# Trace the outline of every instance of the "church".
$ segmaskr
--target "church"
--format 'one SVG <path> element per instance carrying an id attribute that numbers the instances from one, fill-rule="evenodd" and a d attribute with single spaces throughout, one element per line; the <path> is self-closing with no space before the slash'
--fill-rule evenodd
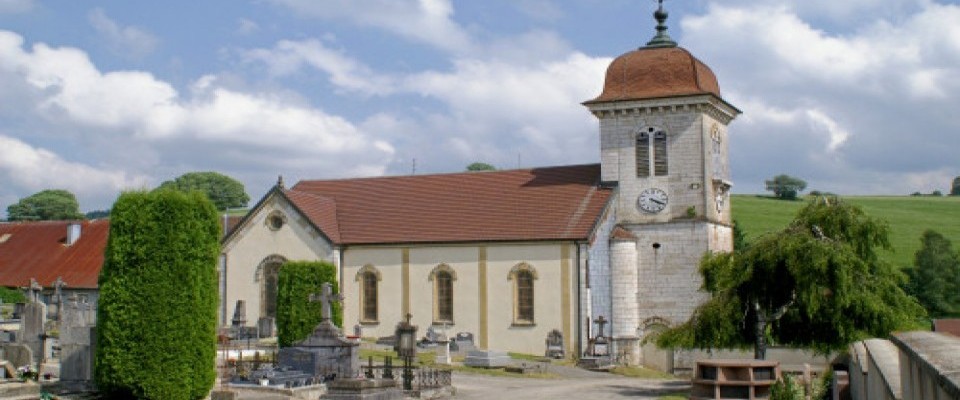
<path id="1" fill-rule="evenodd" d="M 672 40 L 665 24 L 667 15 L 661 7 L 654 15 L 658 22 L 656 35 L 646 45 L 617 57 L 608 67 L 600 95 L 582 104 L 599 120 L 599 164 L 479 172 L 326 180 L 302 180 L 288 188 L 281 179 L 223 239 L 221 263 L 221 325 L 229 325 L 238 300 L 244 300 L 248 321 L 271 321 L 276 312 L 276 275 L 287 260 L 327 260 L 337 267 L 347 333 L 358 327 L 362 337 L 387 337 L 408 312 L 419 328 L 472 333 L 478 348 L 543 355 L 548 333 L 560 331 L 567 357 L 583 354 L 590 338 L 599 334 L 597 319 L 610 321 L 602 334 L 610 340 L 619 362 L 667 367 L 673 362 L 642 342 L 648 334 L 684 322 L 705 298 L 697 265 L 704 252 L 732 251 L 727 125 L 741 112 L 722 98 L 716 77 L 710 68 Z"/>

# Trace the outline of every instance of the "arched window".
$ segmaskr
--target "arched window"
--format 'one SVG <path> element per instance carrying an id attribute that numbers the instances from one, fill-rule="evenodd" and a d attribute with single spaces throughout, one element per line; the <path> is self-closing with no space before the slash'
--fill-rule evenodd
<path id="1" fill-rule="evenodd" d="M 536 270 L 530 265 L 526 263 L 520 263 L 511 269 L 508 279 L 514 280 L 514 325 L 531 325 L 535 323 L 535 281 L 537 278 Z"/>
<path id="2" fill-rule="evenodd" d="M 374 266 L 367 264 L 359 270 L 355 279 L 359 283 L 360 289 L 360 323 L 378 323 L 378 288 L 379 282 L 382 278 L 380 273 Z"/>
<path id="3" fill-rule="evenodd" d="M 287 261 L 284 257 L 277 255 L 271 255 L 263 260 L 257 268 L 257 275 L 255 279 L 260 282 L 260 317 L 276 318 L 278 285 L 278 276 L 280 268 Z"/>
<path id="4" fill-rule="evenodd" d="M 636 167 L 637 177 L 647 177 L 651 176 L 651 169 L 654 176 L 664 176 L 668 175 L 668 149 L 667 136 L 665 131 L 661 129 L 653 127 L 647 127 L 642 129 L 637 133 L 635 146 L 636 160 Z"/>
<path id="5" fill-rule="evenodd" d="M 528 271 L 520 271 L 517 275 L 517 322 L 527 322 L 532 323 L 534 320 L 534 281 L 532 273 Z"/>
<path id="6" fill-rule="evenodd" d="M 442 271 L 437 274 L 436 279 L 437 309 L 437 320 L 443 322 L 453 322 L 453 282 L 450 273 Z"/>
<path id="7" fill-rule="evenodd" d="M 453 285 L 456 280 L 456 273 L 448 264 L 440 264 L 431 271 L 428 279 L 434 282 L 434 323 L 453 323 L 454 312 L 453 289 Z"/>

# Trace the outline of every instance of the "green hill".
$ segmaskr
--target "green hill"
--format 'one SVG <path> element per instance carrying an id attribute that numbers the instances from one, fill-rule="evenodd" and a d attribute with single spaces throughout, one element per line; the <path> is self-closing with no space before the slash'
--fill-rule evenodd
<path id="1" fill-rule="evenodd" d="M 914 253 L 920 248 L 920 236 L 925 229 L 933 229 L 951 240 L 955 248 L 960 248 L 960 197 L 862 196 L 842 197 L 847 202 L 858 205 L 870 216 L 884 219 L 891 225 L 890 241 L 894 251 L 881 253 L 885 259 L 897 266 L 913 266 Z M 764 196 L 750 195 L 732 195 L 733 215 L 745 233 L 748 241 L 753 239 L 764 233 L 781 229 L 792 220 L 797 211 L 804 205 L 806 201 L 783 201 Z"/>

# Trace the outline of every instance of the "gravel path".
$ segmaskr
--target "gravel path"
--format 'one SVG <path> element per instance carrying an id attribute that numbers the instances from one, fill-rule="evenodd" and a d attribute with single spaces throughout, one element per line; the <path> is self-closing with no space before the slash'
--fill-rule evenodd
<path id="1" fill-rule="evenodd" d="M 519 399 L 585 399 L 596 400 L 619 399 L 649 399 L 654 400 L 663 395 L 685 391 L 690 387 L 688 381 L 672 380 L 660 380 L 629 378 L 606 374 L 589 378 L 534 379 L 489 376 L 457 373 L 454 377 L 454 385 L 457 389 L 456 399 L 494 399 L 498 400 Z"/>

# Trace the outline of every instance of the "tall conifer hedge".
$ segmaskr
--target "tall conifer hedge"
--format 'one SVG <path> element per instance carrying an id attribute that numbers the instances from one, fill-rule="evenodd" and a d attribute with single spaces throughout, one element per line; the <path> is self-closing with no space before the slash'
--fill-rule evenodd
<path id="1" fill-rule="evenodd" d="M 216 329 L 218 294 L 216 265 L 219 249 L 219 225 L 214 205 L 198 192 L 188 194 L 172 191 L 122 193 L 111 211 L 109 237 L 99 281 L 100 297 L 98 311 L 97 347 L 95 358 L 95 378 L 99 390 L 110 397 L 172 400 L 205 398 L 215 381 Z"/>
<path id="2" fill-rule="evenodd" d="M 336 277 L 336 267 L 331 263 L 324 261 L 297 261 L 285 263 L 280 269 L 278 275 L 277 316 L 278 342 L 281 347 L 286 347 L 306 338 L 320 322 L 321 316 L 321 302 L 309 302 L 309 294 L 321 293 L 322 283 L 327 282 L 332 284 L 333 293 L 339 293 L 338 285 Z M 332 320 L 335 325 L 342 326 L 342 309 L 340 303 L 334 303 L 332 309 Z"/>

